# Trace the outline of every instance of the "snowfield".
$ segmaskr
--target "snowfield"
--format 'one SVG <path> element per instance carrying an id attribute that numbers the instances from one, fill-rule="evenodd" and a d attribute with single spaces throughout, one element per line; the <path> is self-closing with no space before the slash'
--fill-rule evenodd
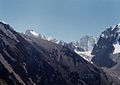
<path id="1" fill-rule="evenodd" d="M 91 55 L 91 51 L 82 52 L 75 50 L 76 53 L 86 60 L 92 63 L 94 62 L 91 61 L 94 55 Z"/>

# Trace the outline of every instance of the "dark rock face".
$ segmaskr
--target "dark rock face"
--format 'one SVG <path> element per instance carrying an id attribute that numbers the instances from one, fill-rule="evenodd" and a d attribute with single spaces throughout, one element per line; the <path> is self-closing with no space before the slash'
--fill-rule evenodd
<path id="1" fill-rule="evenodd" d="M 15 32 L 9 25 L 2 23 L 0 23 L 0 84 L 19 85 L 111 85 L 114 83 L 109 80 L 104 72 L 93 65 L 89 63 L 68 48 L 60 45 L 57 45 L 51 42 L 48 42 L 48 41 L 28 36 Z"/>
<path id="2" fill-rule="evenodd" d="M 100 37 L 97 43 L 94 47 L 93 51 L 92 52 L 93 55 L 95 55 L 92 59 L 93 63 L 97 65 L 98 66 L 102 67 L 104 70 L 106 72 L 110 75 L 116 77 L 120 82 L 120 48 L 119 50 L 120 42 L 120 25 L 116 25 L 115 27 L 111 27 L 107 29 L 103 32 L 102 33 L 100 36 Z M 112 80 L 114 80 L 113 78 Z M 116 51 L 118 52 L 115 52 Z"/>
<path id="3" fill-rule="evenodd" d="M 93 55 L 95 55 L 92 60 L 95 64 L 101 67 L 105 67 L 104 66 L 109 68 L 115 65 L 116 64 L 109 56 L 109 54 L 113 52 L 114 48 L 112 42 L 111 42 L 106 39 L 102 37 L 100 37 L 98 42 L 95 46 L 92 52 Z"/>
<path id="4" fill-rule="evenodd" d="M 111 27 L 107 29 L 103 32 L 102 33 L 100 36 L 100 37 L 97 43 L 94 47 L 93 51 L 92 52 L 93 55 L 95 55 L 92 60 L 95 64 L 101 67 L 108 67 L 109 68 L 114 66 L 115 64 L 116 66 L 116 62 L 112 61 L 114 60 L 110 58 L 110 54 L 112 54 L 113 53 L 115 49 L 113 45 L 119 43 L 120 43 L 119 39 L 120 41 L 120 28 L 117 24 L 116 27 Z"/>

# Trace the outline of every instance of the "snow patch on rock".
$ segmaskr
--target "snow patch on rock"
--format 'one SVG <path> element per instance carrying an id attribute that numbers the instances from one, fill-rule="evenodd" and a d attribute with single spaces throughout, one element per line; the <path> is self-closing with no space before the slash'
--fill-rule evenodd
<path id="1" fill-rule="evenodd" d="M 6 22 L 0 19 L 0 23 L 1 22 L 4 24 L 8 24 Z"/>
<path id="2" fill-rule="evenodd" d="M 91 62 L 93 61 L 91 61 L 94 55 L 91 55 L 91 51 L 82 52 L 75 50 L 76 53 L 82 57 L 89 62 L 93 63 Z"/>
<path id="3" fill-rule="evenodd" d="M 38 35 L 39 37 L 39 34 L 32 30 L 30 31 L 31 33 L 32 34 L 37 37 Z"/>
<path id="4" fill-rule="evenodd" d="M 114 46 L 114 50 L 113 54 L 120 53 L 120 44 L 117 43 L 117 44 L 112 45 Z"/>

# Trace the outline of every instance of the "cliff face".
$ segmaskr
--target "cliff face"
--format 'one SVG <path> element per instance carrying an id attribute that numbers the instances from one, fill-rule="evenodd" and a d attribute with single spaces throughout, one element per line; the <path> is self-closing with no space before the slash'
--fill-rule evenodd
<path id="1" fill-rule="evenodd" d="M 96 45 L 95 45 L 93 50 L 92 53 L 94 56 L 92 59 L 93 63 L 100 67 L 102 67 L 104 70 L 105 71 L 111 75 L 114 76 L 119 79 L 120 82 L 120 24 L 117 25 L 112 27 L 107 28 L 106 30 L 102 32 L 98 41 Z"/>
<path id="2" fill-rule="evenodd" d="M 119 54 L 120 52 L 120 25 L 116 25 L 116 26 L 108 28 L 104 31 L 102 32 L 99 39 L 97 43 L 94 47 L 93 51 L 92 52 L 93 55 L 95 55 L 92 60 L 95 64 L 101 67 L 106 67 L 110 68 L 117 64 L 117 62 L 113 59 L 116 57 L 111 57 L 111 54 L 115 55 L 113 54 Z"/>

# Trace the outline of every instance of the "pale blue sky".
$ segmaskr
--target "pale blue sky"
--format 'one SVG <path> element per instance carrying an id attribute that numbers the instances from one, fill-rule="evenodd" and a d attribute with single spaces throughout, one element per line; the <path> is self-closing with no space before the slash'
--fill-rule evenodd
<path id="1" fill-rule="evenodd" d="M 99 36 L 102 30 L 109 26 L 114 25 L 120 22 L 120 0 L 0 0 L 0 18 L 2 19 L 11 25 L 16 31 L 23 32 L 27 29 L 32 29 L 46 36 L 48 36 L 50 35 L 59 39 L 67 41 L 71 41 L 78 40 L 81 36 L 86 35 L 88 35 Z"/>

